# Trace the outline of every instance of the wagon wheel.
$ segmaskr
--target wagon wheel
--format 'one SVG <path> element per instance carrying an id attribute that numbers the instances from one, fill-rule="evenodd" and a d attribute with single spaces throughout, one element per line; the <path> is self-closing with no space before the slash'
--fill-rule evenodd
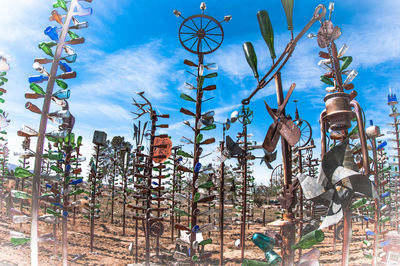
<path id="1" fill-rule="evenodd" d="M 223 29 L 221 25 L 217 20 L 212 17 L 208 16 L 204 14 L 197 14 L 199 15 L 194 15 L 187 18 L 183 21 L 179 29 L 179 39 L 183 47 L 190 52 L 197 54 L 208 54 L 213 52 L 219 48 L 224 38 L 224 34 Z"/>
<path id="2" fill-rule="evenodd" d="M 277 185 L 279 180 L 280 180 L 282 184 L 283 178 L 283 168 L 281 163 L 280 165 L 276 166 L 273 170 L 271 174 L 271 184 Z"/>
<path id="3" fill-rule="evenodd" d="M 296 145 L 298 147 L 304 147 L 310 142 L 312 135 L 312 129 L 310 125 L 306 120 L 301 119 L 297 119 L 293 121 L 298 127 L 300 130 L 300 138 Z"/>

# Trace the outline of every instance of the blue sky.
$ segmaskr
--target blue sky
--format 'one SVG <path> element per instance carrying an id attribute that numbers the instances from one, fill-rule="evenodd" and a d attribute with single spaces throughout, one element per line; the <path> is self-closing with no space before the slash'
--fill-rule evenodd
<path id="1" fill-rule="evenodd" d="M 200 13 L 200 1 L 130 1 L 126 0 L 110 1 L 95 0 L 90 4 L 82 1 L 82 5 L 93 7 L 93 16 L 87 17 L 89 28 L 75 32 L 86 38 L 86 43 L 74 47 L 78 55 L 77 63 L 71 65 L 78 74 L 77 79 L 67 81 L 71 89 L 70 111 L 76 118 L 75 133 L 84 137 L 84 154 L 89 157 L 93 130 L 105 130 L 109 136 L 122 135 L 131 141 L 134 106 L 130 105 L 135 91 L 145 91 L 157 109 L 162 113 L 170 113 L 168 133 L 172 135 L 174 145 L 181 144 L 179 140 L 181 135 L 192 136 L 191 132 L 181 122 L 187 118 L 179 112 L 180 106 L 191 107 L 178 97 L 181 92 L 191 93 L 183 88 L 184 81 L 193 82 L 192 76 L 184 71 L 188 69 L 183 63 L 183 59 L 196 60 L 195 56 L 186 51 L 179 43 L 178 30 L 182 19 L 174 17 L 172 10 L 179 9 L 185 17 Z M 345 43 L 350 47 L 346 54 L 353 56 L 352 68 L 360 73 L 353 83 L 359 95 L 357 99 L 365 110 L 368 120 L 373 119 L 376 125 L 387 127 L 389 109 L 385 102 L 389 86 L 396 92 L 399 87 L 400 31 L 400 0 L 375 1 L 336 1 L 332 22 L 342 29 L 342 35 L 337 41 L 338 47 Z M 216 110 L 216 121 L 224 121 L 232 111 L 238 109 L 241 101 L 257 86 L 244 57 L 241 46 L 244 41 L 252 41 L 258 56 L 260 75 L 264 74 L 271 64 L 267 47 L 260 34 L 256 17 L 257 11 L 264 9 L 268 11 L 274 28 L 276 53 L 280 54 L 290 37 L 280 0 L 248 1 L 213 1 L 207 1 L 206 13 L 221 21 L 225 15 L 232 14 L 232 21 L 223 24 L 226 39 L 215 53 L 205 56 L 205 63 L 217 62 L 219 76 L 215 80 L 217 91 L 206 94 L 215 98 L 204 105 L 204 110 Z M 8 58 L 11 68 L 7 76 L 10 80 L 4 87 L 8 92 L 4 97 L 7 101 L 1 108 L 10 113 L 11 123 L 7 129 L 10 151 L 14 152 L 20 149 L 22 138 L 16 136 L 16 131 L 24 124 L 38 128 L 39 116 L 24 109 L 25 102 L 24 93 L 29 92 L 28 76 L 37 74 L 32 67 L 34 58 L 45 57 L 37 47 L 38 43 L 49 40 L 42 32 L 49 25 L 56 26 L 48 18 L 52 9 L 52 0 L 2 0 L 0 14 L 0 53 Z M 304 37 L 298 44 L 292 57 L 282 72 L 285 92 L 294 81 L 297 85 L 291 100 L 297 99 L 301 117 L 309 121 L 313 128 L 317 145 L 320 139 L 318 117 L 323 108 L 324 86 L 318 79 L 324 71 L 317 66 L 319 49 L 315 39 L 311 40 Z M 249 107 L 255 112 L 254 120 L 249 129 L 255 141 L 262 142 L 272 120 L 267 113 L 262 100 L 266 100 L 271 106 L 276 107 L 275 87 L 271 84 L 258 93 Z M 311 17 L 315 7 L 319 2 L 328 7 L 329 1 L 295 1 L 294 20 L 294 34 L 298 33 Z M 255 164 L 256 182 L 266 183 L 270 173 L 264 165 L 258 167 L 258 160 Z M 228 133 L 233 137 L 240 129 L 240 125 L 235 124 Z M 288 112 L 294 116 L 294 105 L 292 101 L 288 104 Z M 209 133 L 220 139 L 221 128 Z M 316 33 L 320 25 L 316 22 L 309 32 Z M 34 100 L 35 105 L 42 106 L 42 100 Z M 55 129 L 50 121 L 48 131 Z M 11 162 L 16 163 L 18 159 L 11 156 Z M 52 105 L 52 110 L 57 110 L 57 106 Z M 36 144 L 34 140 L 31 145 L 34 149 Z M 319 154 L 318 148 L 313 154 Z M 215 146 L 207 148 L 213 150 Z"/>

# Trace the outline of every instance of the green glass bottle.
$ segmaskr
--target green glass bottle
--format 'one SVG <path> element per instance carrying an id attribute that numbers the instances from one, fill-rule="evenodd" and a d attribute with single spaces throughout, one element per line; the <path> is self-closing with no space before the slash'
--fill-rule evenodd
<path id="1" fill-rule="evenodd" d="M 53 3 L 53 8 L 57 8 L 59 7 L 63 9 L 64 11 L 68 12 L 67 5 L 66 7 L 66 2 L 63 0 L 57 0 L 57 2 Z"/>
<path id="2" fill-rule="evenodd" d="M 60 79 L 56 79 L 56 83 L 59 87 L 63 89 L 67 89 L 68 88 L 68 84 L 62 80 Z"/>
<path id="3" fill-rule="evenodd" d="M 196 137 L 196 143 L 198 144 L 202 141 L 203 137 L 203 135 L 202 134 L 198 134 Z"/>
<path id="4" fill-rule="evenodd" d="M 352 209 L 356 209 L 366 204 L 367 200 L 365 198 L 361 198 L 363 199 L 360 199 L 354 202 L 350 207 Z"/>
<path id="5" fill-rule="evenodd" d="M 14 176 L 17 178 L 25 178 L 33 176 L 33 173 L 21 167 L 17 167 L 14 171 Z"/>
<path id="6" fill-rule="evenodd" d="M 31 90 L 38 94 L 43 95 L 45 95 L 46 94 L 42 87 L 38 85 L 35 83 L 30 83 L 30 86 L 29 86 Z"/>
<path id="7" fill-rule="evenodd" d="M 77 146 L 81 146 L 82 142 L 82 136 L 78 136 L 77 141 Z"/>
<path id="8" fill-rule="evenodd" d="M 204 76 L 204 78 L 212 78 L 217 77 L 218 73 L 217 75 L 217 72 L 212 72 L 214 73 L 210 73 Z"/>
<path id="9" fill-rule="evenodd" d="M 71 31 L 68 31 L 68 35 L 69 35 L 71 39 L 77 39 L 81 37 L 75 33 Z"/>
<path id="10" fill-rule="evenodd" d="M 11 237 L 11 241 L 12 245 L 16 246 L 21 245 L 23 245 L 29 242 L 30 240 L 30 238 L 24 237 Z"/>
<path id="11" fill-rule="evenodd" d="M 190 214 L 189 214 L 183 210 L 176 208 L 174 208 L 173 211 L 179 216 L 190 216 Z"/>
<path id="12" fill-rule="evenodd" d="M 37 46 L 42 50 L 43 50 L 44 53 L 52 57 L 54 57 L 53 53 L 50 47 L 45 43 L 41 43 Z"/>
<path id="13" fill-rule="evenodd" d="M 242 266 L 269 266 L 271 265 L 266 262 L 262 261 L 258 261 L 254 260 L 244 259 L 242 262 Z"/>
<path id="14" fill-rule="evenodd" d="M 288 26 L 288 30 L 292 31 L 293 29 L 293 12 L 294 0 L 281 0 L 286 16 Z"/>
<path id="15" fill-rule="evenodd" d="M 200 193 L 196 192 L 193 198 L 194 198 L 194 202 L 197 202 L 200 198 L 201 194 L 200 196 Z"/>
<path id="16" fill-rule="evenodd" d="M 200 242 L 199 245 L 200 245 L 204 246 L 208 244 L 212 244 L 212 240 L 213 239 L 210 238 L 206 239 Z"/>
<path id="17" fill-rule="evenodd" d="M 380 218 L 379 221 L 379 222 L 384 223 L 389 222 L 390 221 L 390 217 L 386 216 L 384 216 Z"/>
<path id="18" fill-rule="evenodd" d="M 329 85 L 334 86 L 334 82 L 329 78 L 323 75 L 321 76 L 320 77 L 320 81 L 321 81 L 326 84 Z"/>
<path id="19" fill-rule="evenodd" d="M 64 170 L 60 168 L 55 165 L 53 165 L 49 168 L 55 171 L 57 173 L 62 173 L 63 171 Z"/>
<path id="20" fill-rule="evenodd" d="M 253 46 L 251 42 L 245 42 L 243 45 L 243 49 L 246 59 L 247 62 L 251 68 L 253 72 L 255 78 L 258 79 L 259 77 L 257 66 L 257 57 Z"/>
<path id="21" fill-rule="evenodd" d="M 31 194 L 30 196 L 28 193 L 21 191 L 13 190 L 12 189 L 11 194 L 13 198 L 22 199 L 27 199 L 31 198 Z"/>
<path id="22" fill-rule="evenodd" d="M 269 49 L 272 60 L 273 59 L 277 58 L 276 57 L 274 46 L 274 37 L 272 25 L 268 14 L 267 11 L 263 10 L 257 12 L 257 17 L 262 36 L 264 39 Z"/>
<path id="23" fill-rule="evenodd" d="M 211 130 L 216 128 L 216 126 L 217 125 L 213 124 L 212 125 L 201 128 L 200 130 Z"/>
<path id="24" fill-rule="evenodd" d="M 322 242 L 324 239 L 324 232 L 321 230 L 315 230 L 305 235 L 300 239 L 298 243 L 297 243 L 292 246 L 292 250 L 299 249 L 299 248 L 303 249 L 307 249 L 318 243 Z"/>
<path id="25" fill-rule="evenodd" d="M 206 181 L 208 182 L 199 185 L 198 188 L 208 189 L 213 187 L 214 185 L 215 184 L 211 181 Z"/>
<path id="26" fill-rule="evenodd" d="M 391 166 L 388 166 L 384 168 L 379 171 L 379 174 L 385 173 L 390 171 L 391 170 Z"/>
<path id="27" fill-rule="evenodd" d="M 340 69 L 341 73 L 343 71 L 350 65 L 352 61 L 352 57 L 350 56 L 344 56 L 341 58 L 339 59 L 343 61 L 343 63 Z"/>

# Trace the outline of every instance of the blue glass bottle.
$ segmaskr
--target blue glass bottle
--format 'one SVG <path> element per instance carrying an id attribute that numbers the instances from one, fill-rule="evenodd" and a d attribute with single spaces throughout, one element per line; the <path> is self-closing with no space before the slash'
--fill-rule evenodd
<path id="1" fill-rule="evenodd" d="M 73 55 L 69 55 L 65 57 L 59 58 L 62 60 L 64 60 L 69 63 L 74 63 L 76 61 L 77 55 L 78 54 L 71 54 Z"/>
<path id="2" fill-rule="evenodd" d="M 57 98 L 58 99 L 62 100 L 67 99 L 69 99 L 70 95 L 70 90 L 68 89 L 61 89 L 59 90 L 52 95 L 52 96 Z"/>
<path id="3" fill-rule="evenodd" d="M 48 77 L 43 75 L 38 75 L 34 76 L 30 76 L 28 79 L 29 83 L 41 83 L 48 80 Z"/>
<path id="4" fill-rule="evenodd" d="M 382 193 L 380 197 L 383 198 L 388 197 L 390 195 L 390 191 L 387 191 L 383 193 L 383 195 Z"/>
<path id="5" fill-rule="evenodd" d="M 64 72 L 72 72 L 72 68 L 67 64 L 61 61 L 59 61 L 59 65 L 61 70 Z"/>
<path id="6" fill-rule="evenodd" d="M 198 173 L 200 171 L 201 167 L 201 163 L 197 162 L 199 163 L 196 163 L 194 170 L 194 172 Z"/>
<path id="7" fill-rule="evenodd" d="M 269 250 L 273 248 L 275 244 L 275 240 L 272 238 L 265 235 L 261 233 L 254 233 L 252 237 L 252 242 L 264 252 Z"/>
<path id="8" fill-rule="evenodd" d="M 59 37 L 57 31 L 57 27 L 53 27 L 49 26 L 44 30 L 44 33 L 52 40 L 57 42 L 59 41 Z"/>

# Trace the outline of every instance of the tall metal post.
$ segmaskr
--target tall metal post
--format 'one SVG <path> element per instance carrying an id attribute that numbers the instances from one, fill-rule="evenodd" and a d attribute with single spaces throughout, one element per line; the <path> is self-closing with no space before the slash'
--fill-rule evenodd
<path id="1" fill-rule="evenodd" d="M 224 181 L 225 175 L 225 164 L 223 159 L 220 166 L 220 204 L 219 208 L 220 208 L 219 220 L 220 238 L 220 254 L 219 265 L 222 266 L 224 263 L 224 254 L 223 256 L 224 250 L 224 201 L 225 195 L 224 191 L 225 187 Z M 225 135 L 226 125 L 224 122 L 223 127 L 223 138 L 220 144 L 221 156 L 223 156 L 223 154 L 225 143 Z"/>
<path id="2" fill-rule="evenodd" d="M 247 154 L 248 156 L 247 151 L 248 151 L 247 146 L 247 124 L 244 120 L 243 126 L 244 148 L 244 154 L 242 164 L 242 183 L 243 181 L 242 188 L 242 208 L 241 235 L 240 233 L 241 241 L 240 239 L 241 247 L 241 260 L 242 262 L 244 258 L 245 246 L 245 239 L 246 241 L 245 233 L 246 227 L 247 205 Z M 242 106 L 243 110 L 243 113 L 245 113 L 244 109 L 244 105 Z"/>
<path id="3" fill-rule="evenodd" d="M 285 208 L 285 212 L 283 215 L 283 219 L 287 222 L 282 229 L 283 233 L 282 238 L 282 246 L 283 244 L 282 253 L 282 265 L 294 265 L 294 252 L 291 248 L 295 241 L 295 225 L 293 221 L 294 217 L 292 209 L 295 201 L 295 196 L 293 193 L 292 198 L 292 205 Z M 282 156 L 282 162 L 284 178 L 284 190 L 285 192 L 289 190 L 289 186 L 292 184 L 291 153 L 291 147 L 284 138 L 281 138 Z M 282 84 L 281 77 L 281 73 L 277 72 L 274 77 L 275 81 L 277 98 L 278 106 L 282 104 L 284 99 L 283 94 Z M 285 110 L 283 110 L 281 114 L 285 115 Z"/>
<path id="4" fill-rule="evenodd" d="M 374 208 L 375 206 L 374 215 L 374 221 L 375 219 L 374 227 L 374 235 L 373 240 L 374 238 L 373 247 L 373 255 L 372 266 L 376 266 L 377 264 L 377 253 L 379 234 L 379 229 L 378 231 L 379 223 L 379 199 L 374 199 Z M 376 148 L 377 148 L 376 142 L 376 138 L 374 136 L 371 140 L 372 146 L 373 156 L 374 176 L 374 181 L 377 188 L 379 189 L 380 185 L 380 183 L 378 173 L 377 152 Z"/>
<path id="5" fill-rule="evenodd" d="M 93 252 L 94 244 L 94 229 L 95 225 L 94 220 L 95 206 L 96 189 L 97 183 L 97 174 L 98 162 L 100 150 L 100 145 L 98 144 L 97 143 L 96 148 L 95 168 L 92 174 L 92 190 L 91 199 L 90 218 L 90 246 L 91 252 Z"/>

